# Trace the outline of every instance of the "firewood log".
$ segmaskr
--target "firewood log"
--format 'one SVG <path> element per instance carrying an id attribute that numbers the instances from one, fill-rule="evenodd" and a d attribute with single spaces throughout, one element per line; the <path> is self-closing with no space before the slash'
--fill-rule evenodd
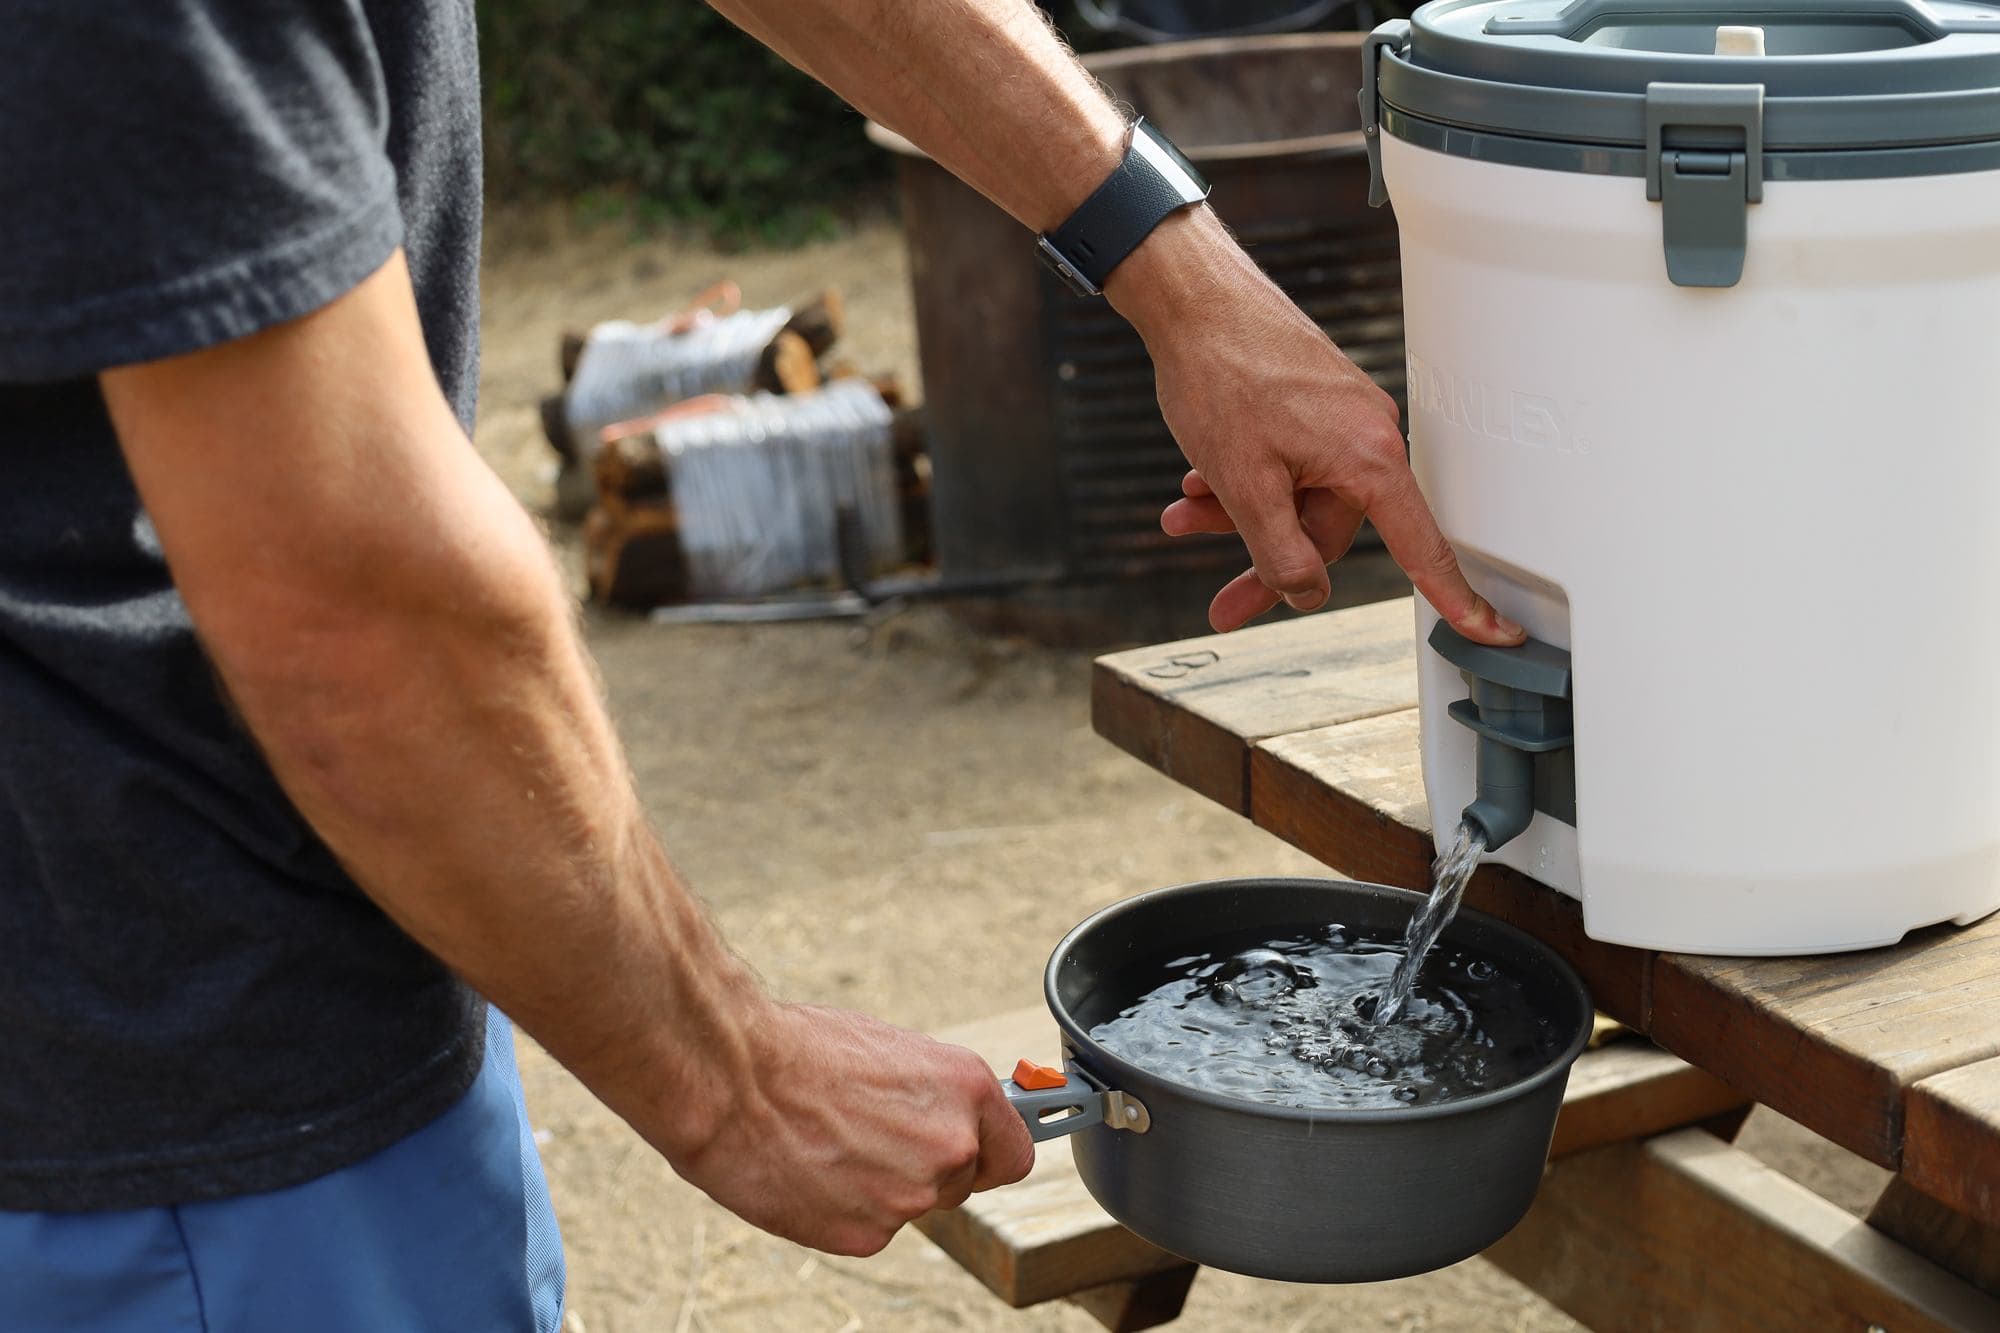
<path id="1" fill-rule="evenodd" d="M 600 449 L 596 461 L 596 479 L 600 497 L 617 497 L 629 502 L 662 501 L 671 495 L 671 478 L 652 433 L 628 436 L 609 443 Z M 916 460 L 926 452 L 921 409 L 899 409 L 891 414 L 890 438 L 900 480 L 914 473 Z"/>
<path id="2" fill-rule="evenodd" d="M 821 381 L 817 360 L 808 341 L 800 334 L 787 328 L 780 330 L 763 352 L 753 379 L 753 387 L 775 393 L 798 393 L 818 387 Z"/>
<path id="3" fill-rule="evenodd" d="M 651 430 L 606 442 L 593 462 L 598 501 L 585 520 L 584 539 L 587 575 L 592 597 L 608 604 L 643 608 L 690 600 L 689 571 L 672 496 L 672 477 Z M 890 433 L 904 537 L 903 559 L 911 563 L 928 563 L 934 558 L 930 506 L 930 471 L 920 409 L 902 408 L 892 411 Z"/>
<path id="4" fill-rule="evenodd" d="M 868 378 L 886 405 L 893 409 L 908 405 L 897 378 L 892 372 L 868 377 L 853 361 L 841 360 L 834 363 L 827 369 L 826 378 L 829 382 L 861 378 Z"/>
<path id="5" fill-rule="evenodd" d="M 900 407 L 893 403 L 887 403 L 891 408 L 891 438 L 892 452 L 900 469 L 928 453 L 923 413 L 920 408 Z"/>
<path id="6" fill-rule="evenodd" d="M 605 444 L 600 451 L 595 462 L 597 488 L 600 495 L 629 499 L 648 498 L 671 499 L 671 478 L 664 466 L 659 447 L 652 432 L 642 434 L 623 437 Z"/>
<path id="7" fill-rule="evenodd" d="M 677 514 L 669 503 L 640 506 L 620 505 L 615 507 L 602 505 L 591 510 L 584 525 L 586 575 L 592 597 L 607 604 L 643 608 L 688 600 L 688 569 L 679 534 Z"/>
<path id="8" fill-rule="evenodd" d="M 749 388 L 776 393 L 797 393 L 817 388 L 822 382 L 818 364 L 804 336 L 783 328 L 763 351 Z M 597 452 L 597 441 L 580 441 L 573 436 L 568 417 L 566 383 L 564 392 L 544 398 L 538 406 L 544 434 L 554 452 L 561 458 L 572 459 Z"/>
<path id="9" fill-rule="evenodd" d="M 565 461 L 574 461 L 576 452 L 568 429 L 564 394 L 558 393 L 541 399 L 539 405 L 540 420 L 545 437 L 554 452 Z"/>
<path id="10" fill-rule="evenodd" d="M 815 357 L 823 356 L 840 338 L 844 330 L 844 303 L 838 290 L 829 288 L 805 303 L 797 306 L 786 328 L 805 339 Z"/>

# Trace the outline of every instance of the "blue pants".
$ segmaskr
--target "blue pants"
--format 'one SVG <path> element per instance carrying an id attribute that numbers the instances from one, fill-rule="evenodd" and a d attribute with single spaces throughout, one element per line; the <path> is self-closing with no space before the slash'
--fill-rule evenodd
<path id="1" fill-rule="evenodd" d="M 495 1010 L 490 1014 L 485 1065 L 468 1093 L 441 1117 L 392 1146 L 348 1168 L 295 1187 L 227 1200 L 130 1211 L 76 1214 L 0 1212 L 0 1326 L 12 1333 L 552 1333 L 560 1324 L 564 1277 L 560 1240 L 522 1099 L 509 1022 Z"/>

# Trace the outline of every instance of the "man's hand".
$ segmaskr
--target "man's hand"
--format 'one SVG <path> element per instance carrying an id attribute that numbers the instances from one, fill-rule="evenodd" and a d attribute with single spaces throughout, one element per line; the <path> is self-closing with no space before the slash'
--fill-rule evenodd
<path id="1" fill-rule="evenodd" d="M 1372 519 L 1393 556 L 1440 615 L 1469 637 L 1492 645 L 1517 643 L 1525 636 L 1471 588 L 1425 502 L 1406 460 L 1395 402 L 1346 357 L 1223 233 L 1213 216 L 1201 211 L 1167 221 L 1114 275 L 1107 294 L 1144 336 L 1154 360 L 1162 413 L 1193 467 L 1183 482 L 1183 497 L 1166 507 L 1161 524 L 1170 535 L 1240 532 L 1255 566 L 1223 587 L 1210 607 L 1212 625 L 1230 631 L 1284 601 L 1298 611 L 1318 608 L 1330 593 L 1327 566 L 1346 554 L 1364 517 Z"/>
<path id="2" fill-rule="evenodd" d="M 845 1010 L 779 1005 L 760 1026 L 760 1058 L 749 1093 L 703 1148 L 674 1162 L 681 1174 L 739 1216 L 775 1234 L 837 1254 L 864 1256 L 880 1251 L 902 1224 L 937 1208 L 958 1207 L 971 1193 L 1019 1180 L 1034 1163 L 1034 1147 L 1022 1119 L 1010 1108 L 992 1071 L 973 1053 Z"/>
<path id="3" fill-rule="evenodd" d="M 1204 206 L 1168 220 L 1112 273 L 1105 295 L 1137 326 L 1153 354 L 1164 417 L 1196 471 L 1162 521 L 1168 533 L 1241 531 L 1256 568 L 1224 588 L 1210 608 L 1216 629 L 1232 629 L 1284 600 L 1303 610 L 1323 604 L 1330 588 L 1325 566 L 1344 553 L 1364 514 L 1373 519 L 1393 554 L 1437 612 L 1474 641 L 1505 645 L 1525 637 L 1469 587 L 1406 465 L 1393 404 L 1255 267 Z M 1112 172 L 1124 154 L 1126 122 L 1027 0 L 710 0 L 716 8 L 879 122 L 904 136 L 1034 231 L 1054 229 Z"/>

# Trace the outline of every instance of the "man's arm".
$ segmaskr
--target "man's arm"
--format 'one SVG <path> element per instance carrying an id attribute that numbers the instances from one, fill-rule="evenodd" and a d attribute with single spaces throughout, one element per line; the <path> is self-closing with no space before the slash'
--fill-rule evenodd
<path id="1" fill-rule="evenodd" d="M 1240 531 L 1256 567 L 1221 590 L 1210 611 L 1217 629 L 1232 629 L 1284 600 L 1300 610 L 1320 606 L 1329 592 L 1326 565 L 1345 554 L 1365 514 L 1433 608 L 1468 636 L 1487 643 L 1518 643 L 1523 633 L 1471 590 L 1408 469 L 1394 405 L 1251 261 L 1204 206 L 1173 216 L 1112 273 L 1104 294 L 1137 328 L 1153 357 L 1163 414 L 1194 469 L 1162 520 L 1169 533 Z M 1053 230 L 1112 172 L 1123 153 L 1125 121 L 1026 0 L 711 0 L 713 6 L 879 122 L 899 132 L 1035 231 Z"/>
<path id="2" fill-rule="evenodd" d="M 287 792 L 360 884 L 407 931 L 508 1012 L 695 1183 L 750 1221 L 802 1242 L 847 1253 L 872 1253 L 905 1220 L 1026 1172 L 1033 1147 L 979 1058 L 853 1014 L 776 1004 L 724 944 L 648 828 L 545 544 L 524 512 L 476 455 L 436 385 L 401 254 L 325 310 L 230 345 L 102 374 L 103 391 L 133 474 L 206 649 Z"/>

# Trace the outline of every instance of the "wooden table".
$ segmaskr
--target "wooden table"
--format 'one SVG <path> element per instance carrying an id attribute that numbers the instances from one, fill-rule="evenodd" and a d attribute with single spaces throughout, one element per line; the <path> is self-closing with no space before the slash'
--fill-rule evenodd
<path id="1" fill-rule="evenodd" d="M 1618 1105 L 1604 1129 L 1564 1141 L 1533 1212 L 1486 1256 L 1591 1327 L 1602 1330 L 2000 1330 L 2000 917 L 1967 929 L 1926 929 L 1891 949 L 1809 959 L 1702 958 L 1602 944 L 1585 937 L 1575 901 L 1504 867 L 1486 866 L 1471 883 L 1467 903 L 1519 925 L 1558 949 L 1581 973 L 1601 1009 L 1659 1045 L 1642 1077 L 1602 1074 L 1604 1051 L 1580 1062 L 1564 1116 L 1577 1125 L 1582 1105 Z M 1402 600 L 1103 657 L 1096 663 L 1092 710 L 1096 730 L 1132 754 L 1354 878 L 1421 888 L 1433 850 L 1419 768 L 1413 605 Z M 1733 1123 L 1684 1128 L 1742 1101 L 1759 1102 L 1895 1173 L 1865 1224 L 1732 1145 Z M 1167 1256 L 1142 1273 L 1128 1247 L 1110 1267 L 1086 1258 L 1050 1284 L 1009 1287 L 999 1269 L 1033 1252 L 1033 1238 L 1011 1228 L 1004 1189 L 925 1223 L 930 1234 L 1016 1305 L 1171 1270 Z M 1103 1251 L 1107 1228 L 1137 1245 L 1082 1197 L 1070 1171 L 1068 1226 Z M 1098 1309 L 1111 1327 L 1146 1327 L 1179 1309 L 1164 1310 Z M 1027 1014 L 1039 1024 L 1041 1046 L 989 1051 L 996 1061 L 1053 1053 L 1048 1019 Z"/>

